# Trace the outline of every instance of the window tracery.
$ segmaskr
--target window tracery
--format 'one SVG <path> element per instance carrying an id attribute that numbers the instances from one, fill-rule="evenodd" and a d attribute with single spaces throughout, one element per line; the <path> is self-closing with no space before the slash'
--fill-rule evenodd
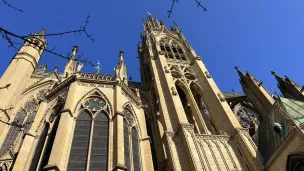
<path id="1" fill-rule="evenodd" d="M 129 109 L 125 109 L 124 112 L 125 115 L 124 120 L 124 146 L 125 164 L 129 171 L 139 171 L 141 170 L 140 151 L 140 142 L 137 129 L 136 128 L 136 124 L 134 121 L 133 115 Z"/>
<path id="2" fill-rule="evenodd" d="M 109 129 L 109 118 L 108 114 L 109 110 L 109 105 L 104 99 L 97 96 L 93 96 L 84 100 L 79 116 L 77 117 L 72 144 L 68 166 L 68 170 L 85 170 L 88 166 L 92 171 L 97 170 L 108 170 L 108 163 Z M 90 157 L 87 155 L 90 154 Z M 89 148 L 91 145 L 91 149 Z M 92 131 L 92 138 L 91 136 Z"/>
<path id="3" fill-rule="evenodd" d="M 172 40 L 170 40 L 166 37 L 165 37 L 160 40 L 160 48 L 162 52 L 164 52 L 166 58 L 169 59 L 184 61 L 186 61 L 186 57 L 184 52 L 182 48 L 176 41 Z"/>
<path id="4" fill-rule="evenodd" d="M 16 150 L 20 150 L 18 149 L 14 149 L 15 147 L 19 147 L 18 144 L 22 144 L 22 140 L 17 143 L 17 141 L 16 141 L 18 137 L 22 137 L 22 134 L 27 132 L 30 128 L 35 117 L 39 106 L 35 101 L 30 101 L 25 104 L 23 108 L 22 108 L 17 112 L 15 117 L 9 128 L 8 132 L 0 149 L 0 157 L 5 154 L 8 150 L 13 149 L 13 153 Z"/>

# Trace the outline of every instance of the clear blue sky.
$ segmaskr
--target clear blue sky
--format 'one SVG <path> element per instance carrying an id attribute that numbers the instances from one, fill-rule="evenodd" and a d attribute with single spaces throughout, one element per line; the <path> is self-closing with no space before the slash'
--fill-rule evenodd
<path id="1" fill-rule="evenodd" d="M 249 71 L 260 80 L 264 81 L 264 86 L 268 89 L 272 87 L 276 88 L 276 81 L 269 71 L 274 70 L 280 75 L 287 75 L 299 84 L 303 86 L 304 42 L 304 0 L 298 0 L 217 0 L 204 0 L 203 3 L 209 11 L 203 12 L 201 8 L 196 8 L 195 0 L 181 0 L 175 7 L 171 19 L 167 18 L 167 11 L 171 4 L 171 0 L 127 0 L 89 1 L 55 0 L 43 1 L 37 0 L 25 1 L 9 0 L 16 6 L 23 9 L 24 13 L 18 12 L 0 3 L 0 11 L 1 17 L 0 26 L 20 35 L 26 35 L 31 32 L 37 32 L 44 28 L 50 33 L 78 29 L 84 22 L 86 15 L 91 15 L 91 22 L 88 27 L 88 31 L 93 35 L 96 41 L 94 43 L 82 36 L 49 37 L 48 42 L 48 48 L 56 47 L 56 51 L 65 54 L 71 51 L 73 45 L 78 45 L 80 49 L 79 53 L 84 53 L 84 57 L 88 58 L 95 63 L 100 59 L 103 74 L 114 74 L 113 69 L 117 65 L 119 49 L 124 51 L 129 74 L 136 81 L 140 81 L 139 64 L 137 57 L 137 44 L 140 40 L 140 33 L 143 29 L 142 20 L 149 12 L 154 16 L 164 21 L 167 26 L 173 21 L 177 22 L 182 29 L 186 37 L 199 56 L 203 56 L 203 60 L 217 84 L 222 91 L 230 91 L 233 87 L 238 93 L 242 91 L 238 80 L 238 76 L 233 67 L 237 65 L 240 69 Z M 11 48 L 7 48 L 7 43 L 4 39 L 0 39 L 0 52 L 1 56 L 0 75 L 3 73 L 16 51 Z M 55 65 L 59 65 L 59 70 L 63 71 L 66 60 L 44 53 L 39 63 L 49 63 L 48 70 L 53 70 Z M 94 72 L 93 68 L 88 65 L 83 68 L 87 72 Z"/>

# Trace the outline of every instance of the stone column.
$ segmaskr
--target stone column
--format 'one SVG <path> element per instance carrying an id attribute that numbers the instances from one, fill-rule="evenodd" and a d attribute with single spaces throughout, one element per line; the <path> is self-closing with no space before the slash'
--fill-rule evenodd
<path id="1" fill-rule="evenodd" d="M 64 108 L 61 112 L 61 115 L 56 135 L 51 153 L 47 166 L 45 166 L 43 170 L 62 171 L 66 170 L 68 162 L 71 144 L 74 131 L 75 119 L 74 112 L 74 108 L 78 100 L 80 100 L 75 97 L 78 91 L 78 89 L 77 82 L 73 82 L 70 86 L 68 94 Z"/>
<path id="2" fill-rule="evenodd" d="M 114 125 L 113 134 L 113 154 L 113 171 L 126 171 L 127 169 L 125 165 L 124 156 L 124 133 L 123 118 L 124 116 L 122 106 L 123 106 L 123 102 L 121 97 L 122 93 L 121 87 L 117 84 L 115 87 L 114 93 L 115 105 L 115 110 L 114 108 L 115 113 L 113 119 L 113 127 Z"/>
<path id="3" fill-rule="evenodd" d="M 29 168 L 31 164 L 31 160 L 35 151 L 37 144 L 36 144 L 39 140 L 40 136 L 39 134 L 38 136 L 36 131 L 45 113 L 46 107 L 47 107 L 47 103 L 46 102 L 42 102 L 40 105 L 33 123 L 29 131 L 27 132 L 21 147 L 17 158 L 15 162 L 13 170 L 15 171 L 24 170 L 28 169 Z"/>

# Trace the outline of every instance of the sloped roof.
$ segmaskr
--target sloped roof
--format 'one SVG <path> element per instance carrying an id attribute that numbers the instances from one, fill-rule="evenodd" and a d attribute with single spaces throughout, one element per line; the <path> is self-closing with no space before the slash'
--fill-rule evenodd
<path id="1" fill-rule="evenodd" d="M 292 117 L 297 125 L 304 123 L 304 102 L 292 99 L 285 98 L 283 97 L 279 97 L 278 100 L 279 104 L 283 107 L 288 115 Z"/>

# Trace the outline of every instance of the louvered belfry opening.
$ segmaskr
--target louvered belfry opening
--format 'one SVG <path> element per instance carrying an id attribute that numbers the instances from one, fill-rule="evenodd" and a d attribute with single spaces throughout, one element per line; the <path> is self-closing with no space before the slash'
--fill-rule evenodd
<path id="1" fill-rule="evenodd" d="M 82 105 L 82 107 L 76 121 L 69 161 L 67 170 L 71 170 L 84 171 L 88 169 L 92 171 L 108 170 L 108 157 L 109 135 L 109 109 L 108 105 L 105 100 L 99 97 L 94 96 L 86 99 Z"/>

